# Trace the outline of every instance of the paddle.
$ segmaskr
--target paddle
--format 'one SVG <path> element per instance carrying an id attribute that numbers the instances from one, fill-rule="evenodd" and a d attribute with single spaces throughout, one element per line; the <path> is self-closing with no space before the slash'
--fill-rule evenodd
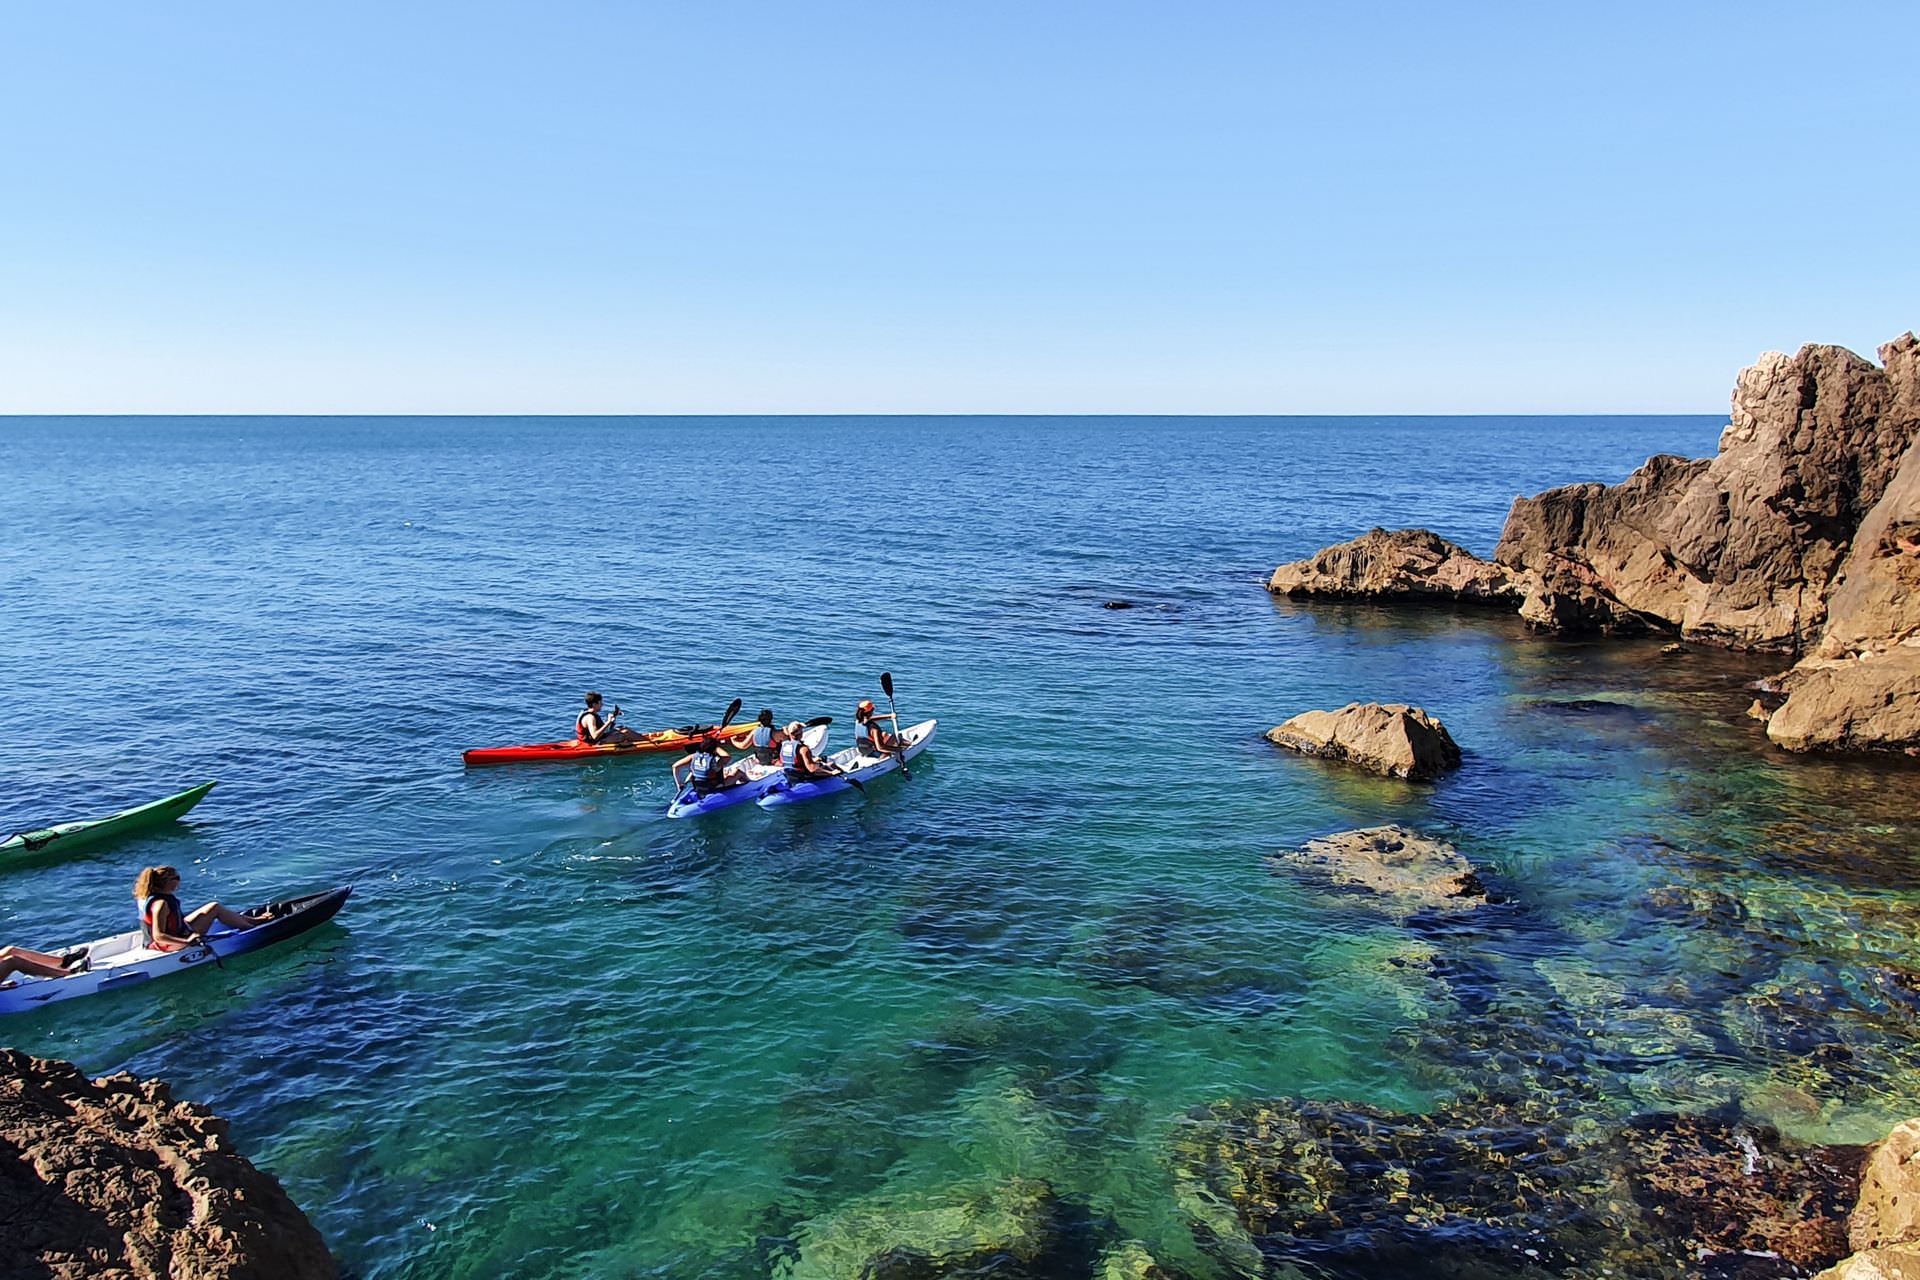
<path id="1" fill-rule="evenodd" d="M 910 780 L 911 774 L 907 768 L 903 745 L 902 728 L 894 698 L 893 681 L 890 672 L 882 671 L 880 679 L 883 690 L 888 699 L 894 727 L 895 752 L 903 779 Z"/>

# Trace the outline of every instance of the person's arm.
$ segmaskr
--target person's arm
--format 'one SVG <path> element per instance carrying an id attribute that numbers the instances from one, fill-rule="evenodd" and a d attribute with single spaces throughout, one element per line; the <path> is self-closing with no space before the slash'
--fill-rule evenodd
<path id="1" fill-rule="evenodd" d="M 180 947 L 195 945 L 202 939 L 197 935 L 173 933 L 161 924 L 166 915 L 164 903 L 156 901 L 150 905 L 148 924 L 154 942 L 164 942 Z M 185 922 L 183 918 L 180 923 L 185 927 Z"/>
<path id="2" fill-rule="evenodd" d="M 689 754 L 674 762 L 670 770 L 677 790 L 683 789 L 686 784 L 680 779 L 680 771 L 683 766 L 690 766 L 692 756 Z"/>

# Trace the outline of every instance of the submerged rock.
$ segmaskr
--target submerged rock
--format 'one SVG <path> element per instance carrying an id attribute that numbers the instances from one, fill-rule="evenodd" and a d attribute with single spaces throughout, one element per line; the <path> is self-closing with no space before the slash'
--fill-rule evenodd
<path id="1" fill-rule="evenodd" d="M 1372 904 L 1386 913 L 1403 917 L 1425 909 L 1464 910 L 1486 902 L 1486 890 L 1474 868 L 1453 845 L 1395 824 L 1339 833 L 1310 841 L 1299 849 L 1275 856 L 1274 863 L 1325 878 L 1337 887 L 1364 893 Z"/>
<path id="2" fill-rule="evenodd" d="M 939 1277 L 991 1276 L 1005 1280 L 1046 1280 L 1087 1266 L 1072 1255 L 1086 1248 L 1067 1209 L 1044 1180 L 1016 1177 L 998 1183 L 948 1188 L 933 1197 L 893 1190 L 862 1198 L 801 1227 L 798 1254 L 775 1271 L 784 1280 L 935 1280 Z"/>
<path id="3" fill-rule="evenodd" d="M 1346 762 L 1387 776 L 1413 780 L 1428 780 L 1461 763 L 1461 752 L 1442 722 L 1421 708 L 1401 704 L 1355 703 L 1333 711 L 1307 711 L 1268 731 L 1267 739 L 1276 745 L 1308 755 Z"/>
<path id="4" fill-rule="evenodd" d="M 339 1272 L 318 1232 L 272 1176 L 258 1169 L 231 1147 L 225 1122 L 196 1104 L 174 1101 L 166 1084 L 121 1074 L 91 1081 L 67 1063 L 0 1049 L 0 1187 L 0 1276 L 145 1280 L 167 1276 L 208 1280 L 332 1280 Z"/>
<path id="5" fill-rule="evenodd" d="M 1179 1193 L 1204 1248 L 1241 1266 L 1255 1254 L 1270 1267 L 1307 1262 L 1326 1274 L 1359 1276 L 1414 1270 L 1423 1275 L 1687 1276 L 1753 1274 L 1800 1277 L 1837 1260 L 1846 1250 L 1843 1222 L 1857 1178 L 1861 1149 L 1814 1147 L 1789 1142 L 1770 1129 L 1693 1116 L 1654 1115 L 1612 1128 L 1592 1122 L 1542 1125 L 1494 1101 L 1446 1105 L 1429 1115 L 1398 1114 L 1366 1106 L 1285 1099 L 1218 1105 L 1195 1113 L 1174 1140 Z M 1767 1271 L 1749 1270 L 1764 1257 Z"/>

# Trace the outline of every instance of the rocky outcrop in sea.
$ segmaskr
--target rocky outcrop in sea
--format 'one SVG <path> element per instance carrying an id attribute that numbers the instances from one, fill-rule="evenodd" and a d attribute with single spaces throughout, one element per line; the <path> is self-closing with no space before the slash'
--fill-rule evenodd
<path id="1" fill-rule="evenodd" d="M 1310 756 L 1342 762 L 1386 776 L 1410 780 L 1430 780 L 1461 763 L 1461 751 L 1442 722 L 1422 708 L 1402 704 L 1352 703 L 1334 711 L 1314 710 L 1298 714 L 1265 734 L 1277 746 Z"/>
<path id="2" fill-rule="evenodd" d="M 0 1280 L 334 1280 L 339 1270 L 317 1231 L 271 1175 L 258 1169 L 233 1148 L 225 1122 L 197 1104 L 174 1101 L 166 1084 L 119 1074 L 91 1081 L 70 1064 L 0 1049 L 0 1274 Z"/>
<path id="3" fill-rule="evenodd" d="M 1709 460 L 1657 455 L 1620 485 L 1574 484 L 1515 501 L 1490 562 L 1425 530 L 1380 531 L 1276 569 L 1269 590 L 1292 597 L 1489 604 L 1515 608 L 1532 627 L 1562 635 L 1677 633 L 1689 640 L 1792 655 L 1797 663 L 1773 684 L 1785 701 L 1767 709 L 1769 738 L 1789 750 L 1894 750 L 1920 755 L 1920 341 L 1910 332 L 1880 349 L 1881 368 L 1840 347 L 1809 345 L 1793 357 L 1770 352 L 1740 375 L 1717 455 Z"/>

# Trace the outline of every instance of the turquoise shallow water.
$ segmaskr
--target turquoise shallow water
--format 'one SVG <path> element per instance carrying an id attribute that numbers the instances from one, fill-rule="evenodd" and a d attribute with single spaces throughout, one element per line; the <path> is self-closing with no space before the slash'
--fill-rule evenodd
<path id="1" fill-rule="evenodd" d="M 0 826 L 93 814 L 215 777 L 221 785 L 186 825 L 5 879 L 0 938 L 47 946 L 129 926 L 131 875 L 153 860 L 187 868 L 186 896 L 244 902 L 350 880 L 357 894 L 337 923 L 306 942 L 157 990 L 61 1007 L 0 1025 L 6 1042 L 102 1070 L 157 1074 L 233 1119 L 237 1139 L 305 1205 L 354 1276 L 766 1276 L 850 1207 L 917 1205 L 1016 1173 L 1045 1179 L 1098 1223 L 1205 1274 L 1169 1168 L 1168 1135 L 1193 1107 L 1228 1098 L 1302 1094 L 1418 1111 L 1446 1095 L 1457 1070 L 1444 1017 L 1405 974 L 1423 948 L 1463 946 L 1487 1008 L 1567 1020 L 1597 1049 L 1578 1086 L 1619 1111 L 1739 1101 L 1803 1137 L 1858 1140 L 1911 1111 L 1920 1069 L 1902 977 L 1914 971 L 1915 774 L 1871 765 L 1783 760 L 1739 714 L 1769 659 L 1537 641 L 1503 617 L 1276 604 L 1258 585 L 1274 564 L 1382 523 L 1429 525 L 1487 553 L 1513 495 L 1576 479 L 1619 479 L 1652 452 L 1710 452 L 1720 419 L 13 419 L 0 422 L 0 462 L 14 515 L 0 563 Z M 891 668 L 908 718 L 941 717 L 941 737 L 911 778 L 809 809 L 670 823 L 662 763 L 462 770 L 461 747 L 564 736 L 583 687 L 601 687 L 642 726 L 712 717 L 734 694 L 787 715 L 849 714 Z M 1265 856 L 1329 829 L 1403 820 L 1454 838 L 1520 910 L 1465 944 L 1430 938 L 1275 872 Z M 1358 778 L 1272 751 L 1258 733 L 1295 711 L 1356 698 L 1417 701 L 1444 717 L 1469 752 L 1461 771 L 1432 788 Z M 1738 908 L 1677 915 L 1647 905 L 1673 884 L 1722 894 Z"/>

